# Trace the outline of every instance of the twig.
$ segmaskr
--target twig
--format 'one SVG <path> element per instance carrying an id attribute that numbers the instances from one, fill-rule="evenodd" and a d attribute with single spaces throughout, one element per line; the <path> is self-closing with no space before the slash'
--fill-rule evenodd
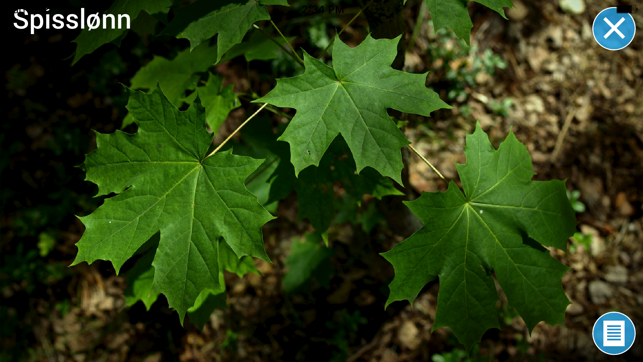
<path id="1" fill-rule="evenodd" d="M 520 80 L 524 80 L 526 76 L 523 70 L 518 64 L 514 54 L 512 50 L 509 50 L 505 52 L 505 53 L 509 59 L 515 72 L 517 76 Z"/>
<path id="2" fill-rule="evenodd" d="M 428 8 L 425 2 L 423 0 L 420 4 L 420 7 L 416 21 L 410 40 L 407 46 L 406 51 L 407 52 L 413 51 L 414 44 L 417 38 L 424 23 L 424 19 Z"/>
<path id="3" fill-rule="evenodd" d="M 573 119 L 578 108 L 573 108 L 568 114 L 565 120 L 562 131 L 558 136 L 554 149 L 550 157 L 550 161 L 555 161 L 555 160 L 560 152 L 565 137 L 568 131 L 570 124 Z"/>
<path id="4" fill-rule="evenodd" d="M 282 33 L 275 23 L 271 20 L 270 21 L 270 22 L 277 31 L 288 45 L 291 49 L 293 53 L 297 58 L 300 64 L 303 66 L 304 62 L 303 61 L 296 52 L 292 46 L 286 38 Z"/>
<path id="5" fill-rule="evenodd" d="M 616 237 L 614 240 L 614 248 L 615 248 L 620 244 L 624 237 L 627 230 L 627 228 L 629 225 L 629 218 L 626 218 L 626 219 L 623 223 L 618 235 Z"/>
<path id="6" fill-rule="evenodd" d="M 329 48 L 333 45 L 336 38 L 343 33 L 344 30 L 361 14 L 374 0 L 372 0 L 365 6 L 359 11 L 336 35 L 336 36 L 331 39 L 331 41 L 328 46 L 324 49 L 322 53 L 318 58 L 319 59 L 320 59 L 325 55 Z"/>
<path id="7" fill-rule="evenodd" d="M 362 356 L 365 353 L 374 347 L 379 343 L 381 338 L 380 339 L 379 332 L 378 332 L 371 342 L 365 345 L 361 348 L 354 354 L 347 359 L 346 361 L 348 362 L 352 362 L 356 360 Z"/>
<path id="8" fill-rule="evenodd" d="M 299 65 L 303 66 L 303 63 L 296 53 L 292 53 L 288 51 L 287 50 L 287 49 L 269 34 L 255 24 L 253 24 L 253 27 L 261 32 L 272 41 L 282 50 L 287 54 L 293 58 Z"/>
<path id="9" fill-rule="evenodd" d="M 489 27 L 491 22 L 495 18 L 491 18 L 491 20 L 485 20 L 473 36 L 473 40 L 475 40 L 482 37 L 486 31 Z M 484 49 L 486 47 L 480 47 L 480 49 Z"/>
<path id="10" fill-rule="evenodd" d="M 236 129 L 213 151 L 205 157 L 204 158 L 204 159 L 209 157 L 213 155 L 221 149 L 238 131 L 242 128 L 253 118 L 264 108 L 268 105 L 268 103 L 264 103 L 260 108 L 245 121 Z"/>
<path id="11" fill-rule="evenodd" d="M 418 156 L 438 175 L 448 186 L 448 182 L 440 172 L 423 156 L 411 145 L 413 144 L 408 144 L 407 146 Z"/>

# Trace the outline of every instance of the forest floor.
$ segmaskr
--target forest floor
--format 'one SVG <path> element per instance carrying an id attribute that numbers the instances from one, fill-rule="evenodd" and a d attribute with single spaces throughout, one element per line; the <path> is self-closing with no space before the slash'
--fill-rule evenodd
<path id="1" fill-rule="evenodd" d="M 577 214 L 578 232 L 592 239 L 586 248 L 570 237 L 569 252 L 552 249 L 550 254 L 571 268 L 563 278 L 563 287 L 572 304 L 568 307 L 564 327 L 540 323 L 530 334 L 521 318 L 504 301 L 500 308 L 502 329 L 486 332 L 473 360 L 601 360 L 605 357 L 592 344 L 591 329 L 598 316 L 614 310 L 627 314 L 639 328 L 643 325 L 643 96 L 643 36 L 637 36 L 628 48 L 612 53 L 597 46 L 590 31 L 594 15 L 613 3 L 593 0 L 581 14 L 573 15 L 560 10 L 557 1 L 530 2 L 514 0 L 518 8 L 508 11 L 509 21 L 477 4 L 470 7 L 474 24 L 470 43 L 478 50 L 445 63 L 430 56 L 438 39 L 431 25 L 423 26 L 411 52 L 407 54 L 405 70 L 416 73 L 430 72 L 427 85 L 444 85 L 445 72 L 471 67 L 487 48 L 504 59 L 506 69 L 496 69 L 493 76 L 481 71 L 454 101 L 454 109 L 437 111 L 432 118 L 412 120 L 405 132 L 417 149 L 449 179 L 457 179 L 455 162 L 464 163 L 464 136 L 473 131 L 477 119 L 496 147 L 511 129 L 530 151 L 537 180 L 566 179 L 567 190 L 580 190 L 580 200 L 587 210 Z M 404 239 L 380 227 L 368 235 L 358 227 L 338 226 L 332 232 L 334 273 L 328 290 L 313 284 L 309 292 L 285 296 L 280 282 L 291 243 L 311 230 L 307 222 L 297 220 L 296 198 L 292 195 L 279 205 L 278 218 L 264 227 L 266 249 L 274 264 L 255 261 L 263 276 L 249 274 L 242 278 L 226 275 L 229 310 L 216 310 L 202 331 L 187 322 L 184 331 L 162 297 L 148 313 L 141 304 L 124 309 L 123 291 L 127 281 L 100 263 L 76 266 L 71 283 L 53 299 L 32 301 L 28 322 L 33 328 L 34 359 L 46 361 L 218 361 L 241 360 L 254 361 L 313 360 L 310 356 L 328 356 L 337 360 L 386 362 L 430 360 L 438 355 L 456 362 L 465 358 L 447 327 L 431 332 L 436 311 L 438 283 L 431 283 L 421 292 L 413 306 L 399 301 L 384 309 L 388 283 L 394 274 L 391 266 L 378 255 Z M 415 155 L 409 157 L 410 183 L 415 192 L 445 190 L 445 184 Z M 79 221 L 64 232 L 66 255 L 73 256 L 83 228 Z M 366 24 L 362 18 L 346 31 L 347 43 L 355 45 L 366 35 L 356 30 Z M 228 82 L 247 77 L 246 69 L 222 65 Z M 638 341 L 622 360 L 643 360 L 643 342 Z M 408 1 L 408 38 L 414 28 L 418 5 Z M 62 314 L 53 307 L 62 292 L 70 301 Z M 234 91 L 246 92 L 248 81 L 238 83 Z M 454 39 L 445 41 L 447 47 L 460 47 Z M 241 110 L 233 115 L 240 120 L 247 115 Z M 643 14 L 640 10 L 636 22 L 643 25 Z"/>

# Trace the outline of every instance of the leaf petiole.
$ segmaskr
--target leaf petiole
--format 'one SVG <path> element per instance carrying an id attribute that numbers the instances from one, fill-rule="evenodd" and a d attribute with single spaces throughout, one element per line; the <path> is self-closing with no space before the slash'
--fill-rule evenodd
<path id="1" fill-rule="evenodd" d="M 289 115 L 286 113 L 281 111 L 275 107 L 274 107 L 270 105 L 265 109 L 273 113 L 283 117 L 289 120 L 292 120 L 293 116 Z M 244 99 L 251 100 L 259 99 L 259 97 L 257 97 L 250 95 L 242 94 L 238 94 L 238 96 Z"/>
<path id="2" fill-rule="evenodd" d="M 449 184 L 447 180 L 445 178 L 430 162 L 415 149 L 412 145 L 413 144 L 408 144 L 408 147 L 418 156 L 438 175 L 447 185 Z"/>
<path id="3" fill-rule="evenodd" d="M 361 14 L 371 4 L 374 0 L 372 0 L 361 9 L 336 35 L 336 37 L 332 38 L 330 43 L 328 45 L 323 51 L 321 55 L 317 58 L 320 59 L 325 55 L 328 50 L 333 44 L 335 40 L 335 38 L 343 33 L 344 30 Z"/>
<path id="4" fill-rule="evenodd" d="M 416 40 L 420 32 L 421 28 L 424 23 L 424 19 L 428 10 L 426 3 L 423 0 L 420 5 L 415 25 L 409 42 L 406 49 L 406 52 L 412 51 Z"/>
<path id="5" fill-rule="evenodd" d="M 268 105 L 268 103 L 264 103 L 258 110 L 247 119 L 238 127 L 213 151 L 205 157 L 203 158 L 205 159 L 213 155 L 217 152 L 242 128 L 253 118 L 264 108 Z"/>
<path id="6" fill-rule="evenodd" d="M 269 21 L 281 36 L 284 40 L 289 46 L 291 48 L 292 52 L 297 59 L 299 64 L 303 66 L 304 64 L 303 60 L 301 59 L 292 46 L 287 39 L 282 33 L 275 23 L 271 20 Z"/>
<path id="7" fill-rule="evenodd" d="M 297 63 L 303 67 L 304 66 L 303 62 L 299 57 L 294 51 L 294 48 L 292 53 L 288 51 L 273 37 L 255 24 L 253 24 L 253 27 L 258 30 L 272 41 L 282 50 L 287 54 L 291 56 Z M 290 45 L 286 38 L 283 39 Z M 291 48 L 292 50 L 292 46 L 290 46 Z"/>

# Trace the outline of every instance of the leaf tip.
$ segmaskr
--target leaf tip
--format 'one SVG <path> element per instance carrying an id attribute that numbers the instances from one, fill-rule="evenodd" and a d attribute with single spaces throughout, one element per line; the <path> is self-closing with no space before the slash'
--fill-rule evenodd
<path id="1" fill-rule="evenodd" d="M 117 276 L 120 274 L 120 271 L 123 265 L 123 263 L 118 263 L 112 260 L 111 262 Z"/>
<path id="2" fill-rule="evenodd" d="M 301 48 L 303 57 L 304 57 L 304 61 L 305 65 L 306 63 L 307 58 L 309 61 L 312 60 L 317 60 L 317 59 L 309 54 L 305 49 Z"/>
<path id="3" fill-rule="evenodd" d="M 479 120 L 476 120 L 475 130 L 474 133 L 479 131 L 484 132 L 482 129 L 481 125 Z"/>
<path id="4" fill-rule="evenodd" d="M 178 315 L 181 327 L 184 327 L 185 313 L 186 315 L 185 311 L 181 312 L 181 311 L 176 310 Z"/>
<path id="5" fill-rule="evenodd" d="M 396 299 L 390 294 L 389 293 L 389 297 L 388 297 L 384 307 L 385 311 L 388 307 L 388 306 L 397 301 L 401 301 Z M 410 304 L 413 305 L 413 301 L 409 299 L 402 299 L 409 301 Z M 389 291 L 392 292 L 391 289 L 390 284 L 389 287 Z M 380 253 L 383 254 L 385 253 Z"/>
<path id="6" fill-rule="evenodd" d="M 389 177 L 399 185 L 403 186 L 404 185 L 402 181 L 402 171 L 401 171 L 396 175 L 382 174 L 382 176 L 387 176 Z"/>
<path id="7" fill-rule="evenodd" d="M 79 264 L 83 262 L 83 260 L 79 260 L 77 255 L 77 257 L 72 261 L 72 263 L 66 267 L 70 268 Z"/>
<path id="8" fill-rule="evenodd" d="M 89 266 L 94 260 L 95 262 L 95 259 L 91 261 L 83 257 L 81 252 L 80 247 L 79 248 L 77 243 L 76 246 L 79 249 L 75 258 L 72 262 L 68 267 L 72 267 L 80 264 L 84 262 L 86 262 Z"/>
<path id="9" fill-rule="evenodd" d="M 513 131 L 513 125 L 511 125 L 509 131 L 509 132 L 507 137 L 511 136 L 510 135 L 515 137 L 515 135 Z"/>
<path id="10" fill-rule="evenodd" d="M 87 155 L 85 155 L 85 161 L 83 163 L 73 166 L 74 168 L 78 168 L 84 172 L 87 172 L 86 167 L 86 165 L 85 165 L 87 161 Z M 87 177 L 86 176 L 85 181 L 87 181 Z"/>
<path id="11" fill-rule="evenodd" d="M 392 302 L 392 301 L 387 300 L 384 307 L 384 309 L 385 311 L 388 307 Z"/>
<path id="12" fill-rule="evenodd" d="M 271 264 L 275 264 L 271 261 L 264 248 L 264 250 L 261 250 L 256 257 L 262 260 Z"/>

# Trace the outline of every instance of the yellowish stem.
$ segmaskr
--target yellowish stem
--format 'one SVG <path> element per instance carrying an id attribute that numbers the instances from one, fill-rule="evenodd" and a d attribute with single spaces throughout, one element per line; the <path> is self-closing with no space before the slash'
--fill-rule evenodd
<path id="1" fill-rule="evenodd" d="M 448 186 L 448 182 L 445 178 L 429 161 L 422 155 L 410 144 L 407 146 L 419 157 L 444 181 Z"/>
<path id="2" fill-rule="evenodd" d="M 231 138 L 253 118 L 264 108 L 269 104 L 265 103 L 253 114 L 238 127 L 213 151 L 208 155 L 203 159 L 210 157 L 219 151 Z"/>
<path id="3" fill-rule="evenodd" d="M 272 41 L 282 50 L 287 54 L 293 58 L 297 63 L 303 67 L 304 65 L 303 63 L 296 53 L 292 53 L 288 51 L 273 37 L 255 24 L 252 26 L 258 30 Z"/>
<path id="4" fill-rule="evenodd" d="M 303 60 L 301 59 L 292 46 L 287 39 L 282 33 L 280 30 L 272 20 L 270 20 L 270 21 L 273 26 L 278 32 L 284 40 L 289 46 L 291 48 L 292 52 L 297 58 L 300 63 L 300 64 L 304 64 Z"/>
<path id="5" fill-rule="evenodd" d="M 362 9 L 342 28 L 338 34 L 337 32 L 337 36 L 341 35 L 346 28 L 361 14 L 374 0 L 372 0 Z M 333 44 L 335 40 L 336 37 L 333 37 L 330 42 L 328 46 L 324 49 L 322 53 L 318 58 L 319 59 L 320 59 L 325 55 L 328 50 Z"/>

